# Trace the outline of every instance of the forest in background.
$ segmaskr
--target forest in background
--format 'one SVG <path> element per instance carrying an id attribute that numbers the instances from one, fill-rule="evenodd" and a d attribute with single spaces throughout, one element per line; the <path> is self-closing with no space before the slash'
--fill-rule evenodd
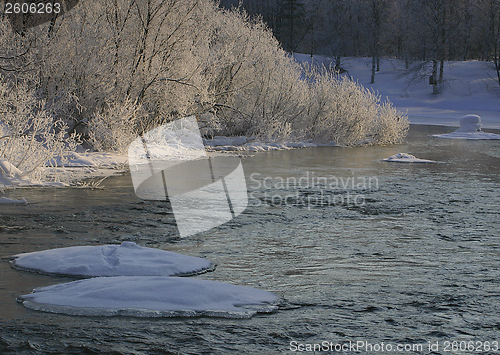
<path id="1" fill-rule="evenodd" d="M 252 16 L 260 16 L 271 28 L 286 50 L 291 52 L 328 55 L 336 59 L 337 70 L 341 68 L 342 57 L 373 57 L 372 83 L 374 72 L 378 70 L 380 58 L 388 57 L 404 60 L 408 70 L 414 62 L 431 63 L 436 94 L 440 90 L 437 84 L 442 83 L 444 62 L 449 61 L 481 60 L 492 62 L 497 70 L 497 78 L 500 86 L 500 0 L 221 0 L 221 5 L 228 8 L 241 6 Z"/>

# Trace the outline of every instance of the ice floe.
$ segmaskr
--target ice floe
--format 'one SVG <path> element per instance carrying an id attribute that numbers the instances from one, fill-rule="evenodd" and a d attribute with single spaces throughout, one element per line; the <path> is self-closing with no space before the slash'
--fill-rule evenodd
<path id="1" fill-rule="evenodd" d="M 434 137 L 441 138 L 455 139 L 474 140 L 499 140 L 500 138 L 500 134 L 488 133 L 482 131 L 470 132 L 461 132 L 457 131 L 451 133 L 445 134 L 433 135 Z"/>
<path id="2" fill-rule="evenodd" d="M 39 288 L 34 290 L 31 294 L 20 296 L 19 301 L 29 308 L 46 312 L 85 316 L 125 316 L 148 317 L 199 316 L 212 316 L 234 318 L 248 318 L 258 312 L 270 312 L 276 309 L 277 297 L 269 292 L 253 288 L 206 280 L 187 278 L 156 276 L 139 277 L 129 276 L 119 277 L 101 277 L 82 280 Z"/>
<path id="3" fill-rule="evenodd" d="M 0 205 L 2 205 L 9 204 L 7 205 L 16 204 L 27 205 L 28 203 L 28 201 L 24 198 L 23 198 L 19 200 L 12 199 L 4 197 L 1 197 L 0 200 Z"/>
<path id="4" fill-rule="evenodd" d="M 417 158 L 414 156 L 407 153 L 398 153 L 388 158 L 382 160 L 389 162 L 408 163 L 436 163 L 435 161 Z"/>
<path id="5" fill-rule="evenodd" d="M 205 259 L 152 248 L 142 247 L 132 242 L 124 242 L 120 245 L 80 246 L 53 249 L 15 255 L 13 262 L 14 266 L 23 270 L 36 271 L 49 274 L 74 275 L 87 277 L 98 276 L 183 276 L 197 274 L 214 269 L 213 263 Z"/>

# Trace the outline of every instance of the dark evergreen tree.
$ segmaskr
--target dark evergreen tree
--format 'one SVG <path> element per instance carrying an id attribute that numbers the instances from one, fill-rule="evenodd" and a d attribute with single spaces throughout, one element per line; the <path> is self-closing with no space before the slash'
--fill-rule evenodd
<path id="1" fill-rule="evenodd" d="M 301 44 L 302 41 L 305 37 L 308 31 L 307 23 L 305 20 L 305 6 L 298 0 L 280 0 L 278 7 L 277 29 L 276 34 L 286 50 L 293 52 L 297 50 Z"/>

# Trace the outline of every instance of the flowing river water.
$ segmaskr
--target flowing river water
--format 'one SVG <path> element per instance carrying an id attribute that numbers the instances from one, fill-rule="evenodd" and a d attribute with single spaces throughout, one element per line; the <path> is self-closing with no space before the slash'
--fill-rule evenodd
<path id="1" fill-rule="evenodd" d="M 140 200 L 135 196 L 129 174 L 110 178 L 102 182 L 104 189 L 18 189 L 6 192 L 9 198 L 24 197 L 31 203 L 27 206 L 0 206 L 0 354 L 289 354 L 316 349 L 316 353 L 438 354 L 465 353 L 500 354 L 500 141 L 467 141 L 432 138 L 431 134 L 451 132 L 452 128 L 433 126 L 412 126 L 405 143 L 397 146 L 350 148 L 326 147 L 264 152 L 244 157 L 243 162 L 250 199 L 245 212 L 223 226 L 184 239 L 178 238 L 173 214 L 166 203 Z M 30 293 L 33 288 L 75 280 L 68 277 L 57 277 L 13 270 L 9 263 L 9 256 L 19 253 L 76 245 L 114 244 L 132 240 L 138 244 L 206 258 L 217 264 L 216 271 L 194 277 L 254 287 L 273 292 L 283 300 L 275 313 L 257 315 L 249 319 L 208 318 L 150 318 L 65 316 L 29 310 L 15 300 L 20 295 Z M 432 164 L 387 163 L 381 160 L 399 152 L 407 152 L 418 157 L 438 161 Z"/>

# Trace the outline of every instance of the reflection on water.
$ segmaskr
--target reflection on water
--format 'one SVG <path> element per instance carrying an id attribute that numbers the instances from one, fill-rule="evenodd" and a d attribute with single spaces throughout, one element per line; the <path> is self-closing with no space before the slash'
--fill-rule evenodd
<path id="1" fill-rule="evenodd" d="M 254 194 L 246 211 L 231 222 L 210 231 L 180 240 L 167 203 L 140 201 L 135 197 L 129 175 L 105 180 L 103 190 L 63 189 L 19 189 L 9 192 L 9 198 L 27 197 L 30 206 L 0 207 L 0 311 L 0 353 L 51 353 L 70 354 L 93 353 L 152 354 L 178 353 L 185 354 L 254 353 L 275 354 L 289 352 L 291 341 L 306 343 L 362 341 L 393 343 L 420 343 L 468 340 L 483 341 L 498 340 L 500 301 L 498 286 L 500 279 L 500 189 L 500 141 L 460 141 L 430 138 L 429 134 L 446 133 L 454 129 L 413 125 L 405 145 L 341 149 L 331 147 L 261 153 L 243 159 L 249 192 Z M 218 264 L 216 271 L 196 277 L 255 287 L 274 292 L 285 300 L 279 311 L 245 320 L 206 318 L 141 319 L 58 316 L 29 310 L 16 303 L 16 296 L 30 292 L 32 288 L 71 280 L 16 271 L 10 268 L 7 257 L 17 253 L 67 246 L 119 243 L 125 240 L 208 259 Z M 366 188 L 329 186 L 303 179 L 307 176 L 343 178 L 375 177 L 379 184 Z M 398 152 L 406 152 L 421 158 L 435 160 L 437 164 L 399 164 L 380 161 Z M 327 197 L 344 196 L 348 193 L 363 195 L 363 204 L 323 203 Z M 288 203 L 263 197 L 265 193 L 275 196 L 297 195 L 299 200 L 288 199 Z M 288 178 L 289 184 L 277 185 L 278 178 Z M 315 202 L 308 205 L 299 205 L 300 198 Z M 273 179 L 272 186 L 264 185 L 265 178 Z M 446 354 L 441 346 L 437 353 Z"/>

